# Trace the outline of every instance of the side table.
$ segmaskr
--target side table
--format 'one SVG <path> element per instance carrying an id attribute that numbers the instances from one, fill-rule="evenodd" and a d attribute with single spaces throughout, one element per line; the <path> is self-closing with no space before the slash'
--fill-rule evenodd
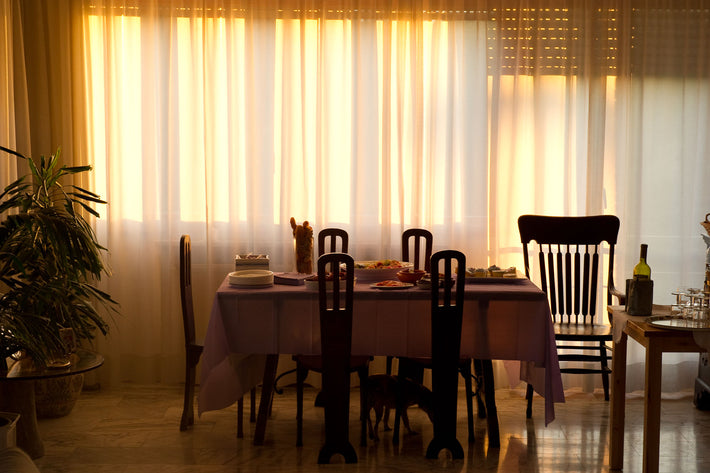
<path id="1" fill-rule="evenodd" d="M 83 349 L 78 349 L 71 357 L 71 365 L 65 368 L 38 368 L 32 363 L 27 360 L 17 361 L 8 367 L 8 372 L 0 372 L 0 410 L 21 414 L 17 426 L 17 446 L 22 449 L 34 459 L 44 455 L 44 446 L 38 431 L 35 402 L 35 381 L 41 379 L 55 378 L 88 372 L 101 366 L 104 361 L 104 357 L 97 353 Z"/>

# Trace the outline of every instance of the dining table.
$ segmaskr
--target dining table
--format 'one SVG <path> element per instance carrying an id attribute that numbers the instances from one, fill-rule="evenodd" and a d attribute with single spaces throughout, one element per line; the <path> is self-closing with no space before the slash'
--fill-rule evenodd
<path id="1" fill-rule="evenodd" d="M 318 292 L 301 285 L 275 285 L 257 288 L 233 287 L 226 276 L 215 294 L 205 339 L 198 404 L 198 413 L 225 408 L 234 403 L 254 386 L 254 377 L 248 380 L 236 370 L 230 368 L 230 358 L 237 354 L 259 354 L 264 356 L 261 398 L 253 440 L 256 445 L 263 444 L 276 374 L 279 354 L 321 354 Z M 564 402 L 564 395 L 547 295 L 528 279 L 523 277 L 507 280 L 500 278 L 483 278 L 479 281 L 467 281 L 465 288 L 460 355 L 478 359 L 520 361 L 520 379 L 532 385 L 545 401 L 545 425 L 555 420 L 554 404 Z M 414 287 L 400 290 L 384 290 L 367 283 L 355 283 L 354 290 L 351 355 L 421 357 L 431 356 L 431 292 Z M 489 446 L 499 446 L 498 420 L 493 403 L 487 414 Z M 494 392 L 486 393 L 492 400 Z"/>

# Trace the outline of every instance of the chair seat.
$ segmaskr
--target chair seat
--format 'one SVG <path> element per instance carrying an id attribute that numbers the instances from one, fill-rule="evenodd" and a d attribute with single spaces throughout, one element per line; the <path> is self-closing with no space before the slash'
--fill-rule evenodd
<path id="1" fill-rule="evenodd" d="M 296 355 L 292 358 L 307 369 L 312 371 L 321 372 L 322 370 L 322 357 L 319 355 Z M 369 356 L 352 356 L 350 359 L 350 367 L 351 371 L 354 371 L 361 367 L 366 366 L 373 358 Z"/>
<path id="2" fill-rule="evenodd" d="M 563 323 L 555 323 L 553 327 L 554 328 L 555 338 L 558 340 L 575 340 L 586 339 L 590 341 L 605 340 L 610 340 L 613 338 L 613 334 L 611 326 L 598 324 L 587 324 L 583 325 L 579 324 Z"/>

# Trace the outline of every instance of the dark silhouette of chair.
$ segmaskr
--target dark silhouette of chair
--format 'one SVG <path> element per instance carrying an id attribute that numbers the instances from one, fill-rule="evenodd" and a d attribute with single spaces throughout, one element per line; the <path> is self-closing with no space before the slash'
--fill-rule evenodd
<path id="1" fill-rule="evenodd" d="M 403 262 L 409 262 L 413 264 L 413 269 L 420 269 L 429 272 L 430 260 L 433 249 L 433 236 L 431 232 L 425 229 L 417 228 L 412 228 L 404 231 L 402 235 L 401 248 Z M 388 375 L 392 373 L 392 368 L 393 356 L 386 356 L 386 372 Z M 412 377 L 418 377 L 416 371 L 417 367 L 411 367 L 403 366 L 405 373 L 408 367 L 415 371 L 411 373 Z"/>
<path id="2" fill-rule="evenodd" d="M 347 231 L 339 228 L 324 228 L 318 234 L 318 255 L 319 257 L 328 252 L 337 252 L 348 253 L 348 244 L 349 240 Z"/>
<path id="3" fill-rule="evenodd" d="M 431 232 L 425 229 L 417 228 L 412 228 L 404 231 L 402 235 L 402 261 L 413 263 L 413 268 L 429 272 L 431 267 L 431 257 L 433 249 L 433 236 Z M 403 376 L 411 379 L 419 383 L 423 383 L 423 369 L 432 369 L 432 362 L 431 358 L 418 357 L 414 358 L 400 357 L 399 361 L 398 376 Z M 472 402 L 473 392 L 472 386 L 471 359 L 463 356 L 459 361 L 459 369 L 466 386 L 469 429 L 469 441 L 473 442 L 475 438 L 473 427 Z M 393 443 L 398 445 L 401 412 L 397 411 L 395 415 L 395 423 L 393 433 Z M 480 398 L 477 396 L 479 417 L 485 417 L 486 410 Z M 391 373 L 392 356 L 387 356 L 387 374 Z"/>
<path id="4" fill-rule="evenodd" d="M 318 233 L 317 244 L 318 258 L 327 252 L 338 252 L 347 253 L 349 239 L 347 231 L 337 228 L 325 228 Z M 279 394 L 283 392 L 278 386 L 279 380 L 284 376 L 288 375 L 297 371 L 296 369 L 290 369 L 278 375 L 275 380 L 274 387 L 275 392 Z M 321 407 L 323 406 L 322 394 L 320 392 L 316 398 L 315 405 Z M 306 371 L 304 378 L 308 375 Z M 292 358 L 295 360 L 297 355 Z"/>
<path id="5" fill-rule="evenodd" d="M 465 256 L 461 252 L 453 250 L 444 250 L 434 254 L 431 259 L 431 276 L 432 280 L 431 303 L 432 357 L 432 391 L 434 399 L 433 414 L 434 423 L 433 430 L 433 437 L 427 448 L 426 457 L 430 459 L 437 459 L 441 449 L 448 449 L 454 459 L 462 459 L 464 455 L 462 447 L 456 437 L 458 378 L 460 367 L 460 345 L 461 339 L 465 278 L 457 278 L 454 292 L 448 282 L 453 276 L 452 262 L 456 261 L 458 268 L 465 268 Z M 440 262 L 443 263 L 443 288 L 439 289 L 439 274 Z M 467 403 L 472 399 L 467 395 Z M 472 419 L 469 410 L 469 422 Z M 471 375 L 467 379 L 470 384 Z"/>
<path id="6" fill-rule="evenodd" d="M 328 463 L 332 455 L 337 453 L 342 454 L 348 463 L 357 462 L 357 456 L 348 438 L 349 422 L 349 407 L 350 373 L 357 372 L 360 380 L 361 426 L 360 445 L 366 445 L 366 390 L 370 356 L 351 356 L 354 271 L 354 262 L 352 257 L 343 253 L 326 253 L 318 258 L 320 327 L 321 335 L 321 355 L 297 355 L 293 358 L 297 361 L 297 445 L 302 446 L 303 402 L 303 382 L 309 370 L 320 372 L 323 380 L 322 388 L 325 411 L 325 424 L 326 442 L 319 454 L 318 463 Z M 333 271 L 333 281 L 326 283 L 325 276 L 329 268 L 339 268 L 345 265 L 345 289 L 340 289 L 340 271 Z"/>
<path id="7" fill-rule="evenodd" d="M 184 329 L 186 361 L 185 368 L 184 403 L 180 426 L 181 431 L 187 430 L 194 422 L 194 393 L 196 377 L 196 368 L 203 351 L 203 345 L 196 341 L 195 321 L 192 291 L 191 256 L 191 240 L 189 235 L 182 235 L 180 241 L 180 281 L 182 316 Z M 239 399 L 238 404 L 238 421 L 237 436 L 243 438 L 243 399 Z M 255 398 L 256 392 L 254 387 L 251 391 L 251 421 L 255 421 Z"/>
<path id="8" fill-rule="evenodd" d="M 601 374 L 605 399 L 609 401 L 609 378 L 608 353 L 611 349 L 606 345 L 613 340 L 611 327 L 597 320 L 597 296 L 600 287 L 599 274 L 604 265 L 602 249 L 602 242 L 608 243 L 606 305 L 612 304 L 612 295 L 623 301 L 624 296 L 616 291 L 613 278 L 614 254 L 620 223 L 616 216 L 608 215 L 569 217 L 530 215 L 523 215 L 517 220 L 523 249 L 525 275 L 531 279 L 530 264 L 530 254 L 534 255 L 531 241 L 537 242 L 538 248 L 537 259 L 541 288 L 548 296 L 553 321 L 559 361 L 564 362 L 598 363 L 598 368 L 567 366 L 561 368 L 562 373 L 588 373 Z M 526 416 L 530 418 L 532 414 L 533 387 L 528 385 L 526 394 L 527 400 Z"/>

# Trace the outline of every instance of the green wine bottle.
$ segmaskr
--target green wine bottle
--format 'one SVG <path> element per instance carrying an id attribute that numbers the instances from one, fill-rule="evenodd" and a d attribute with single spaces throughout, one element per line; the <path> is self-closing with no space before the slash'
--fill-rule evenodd
<path id="1" fill-rule="evenodd" d="M 640 253 L 640 257 L 639 261 L 633 270 L 633 279 L 638 280 L 651 280 L 651 269 L 646 261 L 647 256 L 647 252 L 648 244 L 641 244 Z"/>

